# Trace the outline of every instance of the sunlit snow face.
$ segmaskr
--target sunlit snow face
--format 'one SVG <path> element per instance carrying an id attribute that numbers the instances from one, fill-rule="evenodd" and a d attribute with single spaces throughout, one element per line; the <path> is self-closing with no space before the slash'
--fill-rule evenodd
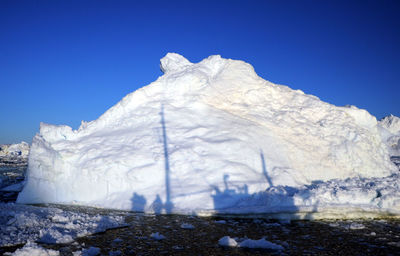
<path id="1" fill-rule="evenodd" d="M 20 203 L 42 203 L 50 202 L 76 203 L 123 209 L 165 213 L 177 213 L 218 212 L 225 213 L 278 212 L 323 211 L 332 207 L 361 208 L 380 213 L 383 205 L 395 204 L 389 210 L 397 211 L 398 207 L 390 196 L 376 197 L 375 188 L 366 188 L 360 180 L 371 179 L 380 187 L 384 183 L 395 196 L 398 187 L 391 178 L 385 181 L 385 177 L 399 171 L 390 161 L 387 148 L 377 127 L 376 119 L 367 112 L 353 107 L 337 107 L 321 101 L 316 97 L 283 86 L 270 83 L 257 76 L 250 64 L 239 61 L 224 59 L 219 56 L 212 56 L 194 65 L 178 54 L 169 54 L 160 61 L 165 74 L 155 82 L 130 94 L 96 120 L 84 125 L 77 131 L 67 126 L 41 125 L 40 133 L 34 138 L 29 163 L 28 181 L 18 199 Z M 354 199 L 347 190 L 358 191 Z"/>

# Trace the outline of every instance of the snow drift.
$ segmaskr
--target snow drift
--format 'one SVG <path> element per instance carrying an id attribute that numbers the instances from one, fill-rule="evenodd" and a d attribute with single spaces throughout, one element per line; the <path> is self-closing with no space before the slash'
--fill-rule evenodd
<path id="1" fill-rule="evenodd" d="M 381 135 L 383 129 L 367 111 L 353 107 L 339 107 L 323 102 L 316 97 L 284 86 L 271 83 L 257 76 L 252 66 L 244 62 L 212 56 L 198 63 L 191 63 L 179 54 L 169 53 L 161 61 L 161 69 L 165 74 L 149 85 L 129 94 L 95 121 L 83 123 L 77 131 L 68 126 L 58 126 L 41 123 L 39 134 L 33 139 L 29 161 L 27 183 L 18 198 L 18 203 L 54 203 L 77 204 L 160 213 L 255 213 L 316 211 L 320 212 L 329 209 L 361 209 L 379 213 L 400 213 L 398 185 L 394 184 L 399 171 L 390 160 L 389 150 Z M 351 178 L 359 187 L 343 196 L 339 193 L 341 181 Z M 378 193 L 374 188 L 364 186 L 363 178 L 375 183 L 393 184 L 390 191 Z M 324 189 L 326 194 L 320 195 L 306 192 L 319 188 Z"/>

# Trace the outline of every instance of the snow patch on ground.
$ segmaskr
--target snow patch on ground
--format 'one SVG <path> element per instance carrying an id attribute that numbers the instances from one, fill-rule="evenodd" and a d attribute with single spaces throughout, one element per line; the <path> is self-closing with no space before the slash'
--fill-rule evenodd
<path id="1" fill-rule="evenodd" d="M 56 256 L 60 255 L 58 251 L 43 248 L 37 245 L 36 243 L 28 241 L 22 248 L 18 249 L 13 253 L 6 253 L 3 255 L 22 256 Z"/>
<path id="2" fill-rule="evenodd" d="M 38 207 L 8 203 L 10 204 L 0 203 L 0 246 L 7 246 L 25 243 L 29 241 L 37 241 L 45 243 L 70 243 L 76 238 L 107 230 L 108 229 L 125 225 L 124 218 L 125 217 L 111 214 L 105 216 L 98 214 L 87 214 L 64 210 L 53 207 Z"/>
<path id="3" fill-rule="evenodd" d="M 242 241 L 239 244 L 236 240 L 236 239 L 229 237 L 231 236 L 225 236 L 220 239 L 219 239 L 218 243 L 220 246 L 229 247 L 238 247 L 256 249 L 261 249 L 280 250 L 284 250 L 284 248 L 280 245 L 271 242 L 266 240 L 265 238 L 257 239 L 259 240 L 247 239 L 237 239 Z"/>
<path id="4" fill-rule="evenodd" d="M 229 236 L 225 236 L 220 239 L 219 239 L 218 243 L 220 246 L 231 247 L 236 247 L 238 244 L 235 239 L 234 239 Z"/>
<path id="5" fill-rule="evenodd" d="M 282 246 L 268 241 L 263 238 L 257 240 L 247 239 L 243 241 L 239 244 L 239 247 L 245 248 L 260 249 L 282 250 L 284 250 L 284 248 Z"/>

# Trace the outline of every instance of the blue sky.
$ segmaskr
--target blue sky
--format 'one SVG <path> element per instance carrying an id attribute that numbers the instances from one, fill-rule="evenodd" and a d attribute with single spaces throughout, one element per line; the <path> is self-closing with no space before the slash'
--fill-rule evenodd
<path id="1" fill-rule="evenodd" d="M 310 1 L 306 0 L 286 1 L 220 1 L 84 1 L 15 1 L 1 0 L 0 5 L 0 143 L 13 143 L 24 140 L 30 143 L 34 134 L 38 132 L 40 122 L 69 125 L 76 129 L 82 120 L 90 121 L 96 119 L 127 94 L 154 81 L 162 74 L 159 68 L 159 60 L 168 52 L 178 52 L 194 63 L 214 54 L 219 54 L 223 57 L 243 60 L 253 65 L 260 76 L 272 82 L 286 85 L 317 96 L 323 100 L 336 105 L 353 105 L 366 109 L 378 118 L 391 114 L 400 116 L 400 89 L 398 81 L 400 68 L 400 1 Z"/>

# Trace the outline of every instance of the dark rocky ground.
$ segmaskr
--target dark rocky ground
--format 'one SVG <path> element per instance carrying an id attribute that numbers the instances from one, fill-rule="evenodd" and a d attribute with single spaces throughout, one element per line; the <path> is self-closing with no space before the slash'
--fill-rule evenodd
<path id="1" fill-rule="evenodd" d="M 83 248 L 96 247 L 101 248 L 101 254 L 106 255 L 400 255 L 400 220 L 394 220 L 320 221 L 297 221 L 282 223 L 272 220 L 237 218 L 211 217 L 205 218 L 189 216 L 169 215 L 146 216 L 134 214 L 127 219 L 129 226 L 122 228 L 107 231 L 103 233 L 77 239 L 77 243 L 72 245 L 42 246 L 49 248 L 61 250 L 62 255 L 71 255 L 72 251 L 79 250 Z M 233 238 L 250 238 L 255 240 L 262 238 L 283 246 L 284 250 L 278 251 L 254 249 L 230 248 L 218 246 L 218 240 L 227 235 Z M 162 240 L 153 240 L 150 235 L 156 232 L 166 237 Z M 183 222 L 193 225 L 194 229 L 183 229 L 181 226 Z M 222 219 L 226 223 L 219 223 Z"/>
<path id="2" fill-rule="evenodd" d="M 74 252 L 84 250 L 91 247 L 99 247 L 102 255 L 400 255 L 400 220 L 390 219 L 360 220 L 301 221 L 283 222 L 258 218 L 231 217 L 223 216 L 205 217 L 174 215 L 149 215 L 138 213 L 129 213 L 126 219 L 128 226 L 121 228 L 115 229 L 85 237 L 79 238 L 72 244 L 53 245 L 41 244 L 42 247 L 59 250 L 61 255 L 70 255 Z M 217 240 L 225 236 L 229 236 L 240 241 L 245 238 L 256 239 L 264 238 L 269 241 L 284 247 L 281 251 L 220 247 Z M 23 174 L 26 166 L 16 165 L 8 165 L 6 169 L 3 164 L 0 168 L 0 173 L 4 184 L 12 184 L 23 180 Z M 14 202 L 18 193 L 8 192 L 0 194 L 1 201 Z M 14 251 L 21 246 L 0 248 L 0 254 Z M 155 240 L 150 236 L 157 232 L 166 237 L 161 240 Z M 92 211 L 93 209 L 82 207 L 73 207 L 76 211 Z M 191 224 L 194 228 L 186 229 L 181 227 L 182 223 Z M 60 206 L 60 208 L 71 209 L 71 206 Z M 104 213 L 108 210 L 96 210 Z"/>

